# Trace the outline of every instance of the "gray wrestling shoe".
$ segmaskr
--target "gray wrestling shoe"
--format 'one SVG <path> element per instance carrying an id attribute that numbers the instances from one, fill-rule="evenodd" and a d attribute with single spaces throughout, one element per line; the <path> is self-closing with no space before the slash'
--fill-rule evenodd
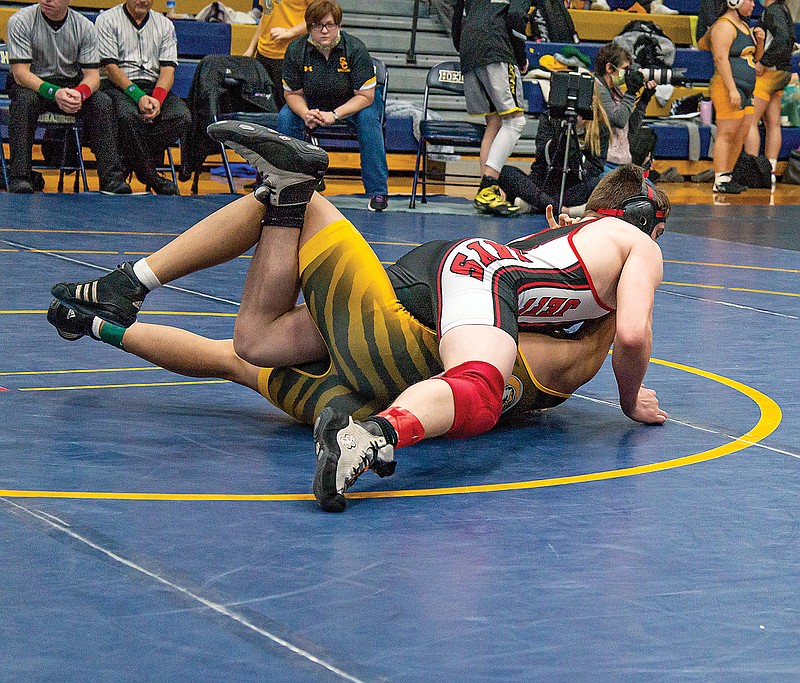
<path id="1" fill-rule="evenodd" d="M 255 190 L 256 199 L 274 206 L 306 205 L 326 173 L 329 161 L 327 153 L 320 147 L 290 137 L 256 124 L 231 120 L 224 120 L 209 125 L 207 129 L 209 136 L 238 153 L 259 171 L 265 182 Z"/>
<path id="2" fill-rule="evenodd" d="M 329 512 L 343 512 L 348 503 L 343 495 L 365 470 L 372 469 L 382 477 L 389 476 L 394 473 L 393 447 L 384 436 L 379 425 L 369 420 L 360 422 L 327 406 L 320 414 L 315 423 L 314 434 L 317 462 L 313 485 L 314 495 L 321 508 Z"/>
<path id="3" fill-rule="evenodd" d="M 133 324 L 148 290 L 139 280 L 133 271 L 133 262 L 125 262 L 108 274 L 97 279 L 80 283 L 58 283 L 51 288 L 51 293 L 55 299 L 78 312 L 92 316 L 98 316 L 112 323 L 126 328 Z"/>

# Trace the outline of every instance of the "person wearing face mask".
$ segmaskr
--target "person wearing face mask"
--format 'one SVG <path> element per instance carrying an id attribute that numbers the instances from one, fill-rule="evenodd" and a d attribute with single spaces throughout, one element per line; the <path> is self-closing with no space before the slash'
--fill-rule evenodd
<path id="1" fill-rule="evenodd" d="M 641 127 L 646 108 L 655 91 L 656 83 L 652 80 L 645 83 L 644 78 L 637 69 L 631 68 L 632 58 L 629 52 L 622 47 L 612 42 L 600 48 L 595 59 L 595 75 L 598 86 L 596 93 L 611 125 L 611 135 L 605 167 L 605 173 L 619 166 L 631 163 L 632 159 L 630 146 L 631 142 Z"/>
<path id="2" fill-rule="evenodd" d="M 754 0 L 728 0 L 723 12 L 710 31 L 710 41 L 715 70 L 710 83 L 710 94 L 716 114 L 717 131 L 713 157 L 715 177 L 713 191 L 718 193 L 739 194 L 748 188 L 732 180 L 732 172 L 743 147 L 752 123 L 754 110 L 752 98 L 756 82 L 756 64 L 762 57 L 765 32 L 759 27 L 751 30 L 748 21 L 754 7 Z"/>

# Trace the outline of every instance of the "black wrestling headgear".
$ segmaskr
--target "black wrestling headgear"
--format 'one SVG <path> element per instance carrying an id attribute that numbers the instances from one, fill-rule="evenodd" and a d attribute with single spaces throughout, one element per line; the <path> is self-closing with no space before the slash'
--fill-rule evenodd
<path id="1" fill-rule="evenodd" d="M 620 209 L 596 209 L 595 212 L 601 215 L 617 217 L 633 225 L 649 236 L 657 224 L 665 220 L 665 212 L 658 208 L 653 188 L 648 181 L 644 178 L 640 194 L 634 196 L 624 200 L 621 205 Z"/>

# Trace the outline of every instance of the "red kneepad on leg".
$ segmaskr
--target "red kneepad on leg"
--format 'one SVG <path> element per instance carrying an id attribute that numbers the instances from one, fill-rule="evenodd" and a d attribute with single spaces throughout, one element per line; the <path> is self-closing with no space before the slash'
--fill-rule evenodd
<path id="1" fill-rule="evenodd" d="M 491 429 L 498 421 L 502 408 L 502 399 L 505 383 L 503 376 L 495 366 L 482 361 L 470 361 L 450 369 L 438 378 L 448 383 L 453 393 L 455 414 L 453 425 L 446 435 L 453 437 L 466 437 L 479 435 Z"/>

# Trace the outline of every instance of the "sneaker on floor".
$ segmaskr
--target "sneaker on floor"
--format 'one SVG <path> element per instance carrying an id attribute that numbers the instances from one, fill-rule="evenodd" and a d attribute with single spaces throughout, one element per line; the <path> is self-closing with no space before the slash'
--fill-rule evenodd
<path id="1" fill-rule="evenodd" d="M 132 190 L 129 184 L 124 179 L 117 179 L 109 182 L 101 186 L 100 191 L 102 194 L 109 195 L 132 195 Z"/>
<path id="2" fill-rule="evenodd" d="M 658 182 L 667 183 L 680 183 L 684 182 L 683 175 L 679 173 L 676 167 L 670 167 L 665 171 L 661 173 Z"/>
<path id="3" fill-rule="evenodd" d="M 177 184 L 160 175 L 156 174 L 149 184 L 155 193 L 159 195 L 173 195 L 177 196 L 181 194 Z"/>
<path id="4" fill-rule="evenodd" d="M 388 207 L 388 198 L 384 195 L 375 195 L 370 198 L 368 205 L 368 210 L 374 212 L 380 212 L 386 210 Z"/>
<path id="5" fill-rule="evenodd" d="M 51 288 L 51 294 L 60 302 L 80 313 L 92 316 L 98 316 L 110 322 L 123 327 L 129 327 L 135 320 L 148 290 L 138 279 L 133 270 L 133 262 L 125 262 L 110 273 L 100 278 L 82 283 L 59 283 Z"/>
<path id="6" fill-rule="evenodd" d="M 715 183 L 712 190 L 714 193 L 731 194 L 738 194 L 747 190 L 747 187 L 732 180 L 728 180 L 720 183 Z"/>
<path id="7" fill-rule="evenodd" d="M 703 183 L 710 182 L 714 181 L 715 177 L 713 169 L 707 169 L 691 176 L 690 180 L 695 183 Z"/>
<path id="8" fill-rule="evenodd" d="M 501 195 L 498 185 L 491 185 L 480 190 L 474 200 L 474 205 L 479 212 L 489 215 L 502 216 L 506 217 L 519 214 L 521 208 L 508 203 Z"/>
<path id="9" fill-rule="evenodd" d="M 94 316 L 82 313 L 66 306 L 57 300 L 53 300 L 48 308 L 47 317 L 47 321 L 56 328 L 59 335 L 64 339 L 70 341 L 75 341 L 86 335 L 91 335 L 91 330 Z"/>
<path id="10" fill-rule="evenodd" d="M 393 455 L 393 450 L 376 423 L 355 421 L 349 416 L 326 407 L 315 421 L 314 436 L 317 461 L 313 485 L 313 492 L 320 507 L 329 512 L 342 512 L 348 504 L 343 495 L 365 470 L 372 468 L 381 476 L 390 476 L 394 471 L 394 461 L 380 456 Z"/>
<path id="11" fill-rule="evenodd" d="M 264 181 L 254 194 L 262 202 L 267 201 L 274 206 L 302 205 L 308 202 L 323 178 L 329 162 L 327 153 L 321 148 L 301 140 L 295 139 L 268 128 L 254 124 L 231 120 L 226 120 L 210 124 L 207 129 L 209 136 L 241 155 L 258 170 Z"/>

